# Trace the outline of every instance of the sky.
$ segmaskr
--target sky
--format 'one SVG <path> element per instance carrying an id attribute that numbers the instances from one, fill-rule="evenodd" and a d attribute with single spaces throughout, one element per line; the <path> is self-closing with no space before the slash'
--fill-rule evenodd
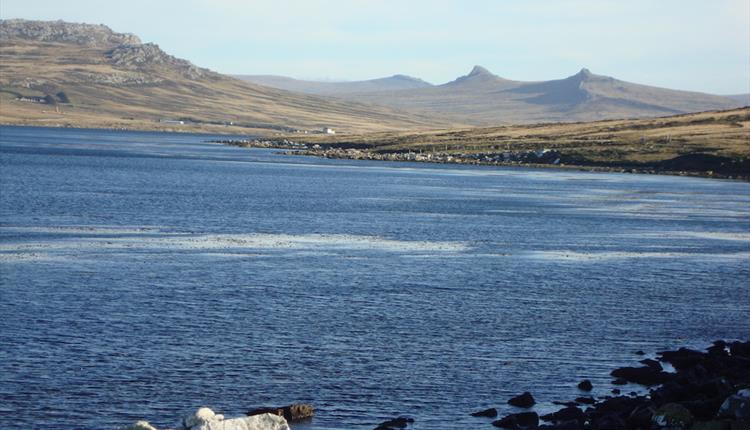
<path id="1" fill-rule="evenodd" d="M 373 0 L 161 0 L 99 1 L 71 0 L 1 0 L 0 17 L 66 21 L 104 24 L 119 32 L 135 33 L 145 42 L 157 43 L 168 53 L 219 72 L 233 74 L 276 74 L 305 79 L 334 80 L 359 80 L 402 74 L 419 77 L 433 83 L 444 83 L 469 72 L 474 65 L 480 65 L 505 78 L 519 80 L 543 80 L 564 78 L 585 67 L 595 73 L 633 82 L 669 88 L 724 94 L 750 93 L 750 0 Z"/>

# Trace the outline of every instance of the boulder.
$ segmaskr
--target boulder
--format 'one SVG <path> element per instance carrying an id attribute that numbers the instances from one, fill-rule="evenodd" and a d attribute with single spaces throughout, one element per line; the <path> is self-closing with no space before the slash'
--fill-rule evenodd
<path id="1" fill-rule="evenodd" d="M 207 407 L 201 407 L 194 413 L 190 415 L 183 418 L 182 423 L 184 429 L 191 429 L 198 426 L 211 421 L 220 421 L 224 417 L 221 415 L 217 415 L 214 411 Z"/>
<path id="2" fill-rule="evenodd" d="M 493 408 L 490 408 L 485 410 L 472 413 L 471 416 L 478 417 L 486 417 L 493 418 L 497 416 L 498 414 L 497 409 Z"/>
<path id="3" fill-rule="evenodd" d="M 593 388 L 593 386 L 590 380 L 587 379 L 582 381 L 578 384 L 578 388 L 583 391 L 591 391 Z"/>
<path id="4" fill-rule="evenodd" d="M 750 389 L 744 389 L 735 394 L 728 397 L 721 405 L 717 414 L 721 417 L 743 419 L 750 419 Z"/>
<path id="5" fill-rule="evenodd" d="M 414 422 L 414 418 L 402 417 L 399 417 L 384 421 L 377 426 L 374 430 L 389 430 L 395 428 L 401 429 L 406 428 L 409 424 Z"/>
<path id="6" fill-rule="evenodd" d="M 592 397 L 577 397 L 574 402 L 581 404 L 592 405 L 596 403 L 596 400 Z"/>
<path id="7" fill-rule="evenodd" d="M 246 415 L 251 416 L 268 413 L 276 415 L 283 416 L 288 421 L 293 422 L 311 418 L 314 416 L 314 407 L 309 404 L 293 404 L 288 406 L 276 407 L 265 407 L 259 408 L 249 411 Z"/>
<path id="8" fill-rule="evenodd" d="M 511 414 L 506 416 L 499 420 L 494 421 L 492 425 L 496 427 L 515 430 L 535 429 L 539 424 L 539 417 L 537 413 L 533 412 L 522 412 L 524 413 Z"/>
<path id="9" fill-rule="evenodd" d="M 183 418 L 183 429 L 188 430 L 290 430 L 287 421 L 281 416 L 270 414 L 264 414 L 247 417 L 242 417 L 225 420 L 223 415 L 214 413 L 210 408 L 202 407 L 193 414 Z"/>
<path id="10" fill-rule="evenodd" d="M 584 413 L 580 408 L 571 406 L 562 409 L 556 412 L 548 414 L 541 416 L 541 419 L 545 421 L 559 422 L 576 421 L 582 422 L 586 419 L 586 415 Z"/>
<path id="11" fill-rule="evenodd" d="M 121 427 L 117 430 L 158 430 L 147 421 L 145 421 L 141 420 L 143 421 L 138 421 L 135 423 L 131 425 L 123 427 Z"/>
<path id="12" fill-rule="evenodd" d="M 528 392 L 524 392 L 523 394 L 514 397 L 507 401 L 508 404 L 514 406 L 524 408 L 528 408 L 532 406 L 536 403 L 532 395 Z"/>
<path id="13" fill-rule="evenodd" d="M 668 403 L 657 409 L 653 416 L 652 421 L 655 424 L 660 428 L 680 430 L 689 428 L 694 419 L 690 411 L 683 406 L 675 403 Z"/>
<path id="14" fill-rule="evenodd" d="M 662 370 L 658 370 L 653 367 L 646 366 L 644 367 L 622 367 L 611 372 L 611 375 L 617 378 L 643 385 L 650 386 L 666 383 L 670 379 L 670 375 Z"/>
<path id="15" fill-rule="evenodd" d="M 249 416 L 223 420 L 218 420 L 208 421 L 198 426 L 191 428 L 191 430 L 291 430 L 284 417 L 271 414 L 260 414 L 262 415 Z"/>

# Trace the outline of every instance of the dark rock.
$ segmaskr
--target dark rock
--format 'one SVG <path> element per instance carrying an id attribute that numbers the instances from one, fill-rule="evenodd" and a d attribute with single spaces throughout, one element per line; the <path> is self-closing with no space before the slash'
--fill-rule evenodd
<path id="1" fill-rule="evenodd" d="M 528 392 L 524 392 L 523 394 L 514 397 L 507 401 L 508 404 L 514 406 L 524 408 L 528 408 L 532 406 L 536 403 L 532 395 Z"/>
<path id="2" fill-rule="evenodd" d="M 664 370 L 661 364 L 657 360 L 649 359 L 644 359 L 639 362 L 643 364 L 658 371 Z"/>
<path id="3" fill-rule="evenodd" d="M 652 421 L 654 409 L 649 406 L 641 406 L 634 409 L 626 419 L 626 426 L 630 429 L 646 429 L 650 428 Z"/>
<path id="4" fill-rule="evenodd" d="M 652 418 L 652 422 L 661 428 L 667 427 L 669 428 L 684 429 L 688 429 L 695 419 L 690 412 L 682 405 L 674 403 L 668 403 L 657 409 Z"/>
<path id="5" fill-rule="evenodd" d="M 314 416 L 314 407 L 309 404 L 293 404 L 291 405 L 273 408 L 274 407 L 262 407 L 249 411 L 246 415 L 250 416 L 268 413 L 276 415 L 283 416 L 286 420 L 291 422 L 303 420 L 311 418 Z"/>
<path id="6" fill-rule="evenodd" d="M 702 420 L 706 421 L 711 420 L 716 417 L 722 402 L 720 398 L 702 400 L 704 399 L 682 402 L 680 404 L 688 409 L 697 420 Z"/>
<path id="7" fill-rule="evenodd" d="M 584 413 L 580 408 L 576 407 L 566 407 L 556 412 L 544 415 L 540 417 L 542 420 L 547 421 L 559 422 L 570 421 L 578 421 L 582 422 L 586 419 L 586 415 Z"/>
<path id="8" fill-rule="evenodd" d="M 524 413 L 511 414 L 506 416 L 499 420 L 494 421 L 492 425 L 496 427 L 516 430 L 531 429 L 536 428 L 539 424 L 539 417 L 537 413 L 533 412 L 522 412 Z"/>
<path id="9" fill-rule="evenodd" d="M 645 355 L 645 352 L 641 350 L 639 350 L 635 352 L 636 355 L 640 355 L 641 356 Z"/>
<path id="10" fill-rule="evenodd" d="M 596 400 L 592 397 L 577 397 L 575 400 L 575 402 L 582 404 L 592 405 L 596 403 Z"/>
<path id="11" fill-rule="evenodd" d="M 726 420 L 710 420 L 708 421 L 702 421 L 694 422 L 690 428 L 690 430 L 731 430 L 732 428 L 731 422 Z"/>
<path id="12" fill-rule="evenodd" d="M 612 376 L 623 379 L 627 381 L 637 383 L 642 385 L 651 386 L 665 383 L 670 379 L 670 375 L 663 371 L 646 366 L 647 367 L 625 367 L 617 369 L 611 372 Z"/>
<path id="13" fill-rule="evenodd" d="M 691 367 L 704 361 L 706 355 L 702 352 L 685 348 L 681 348 L 676 351 L 663 351 L 658 353 L 660 356 L 660 360 L 672 364 L 676 370 L 681 371 L 687 370 Z"/>
<path id="14" fill-rule="evenodd" d="M 737 356 L 741 357 L 750 358 L 750 341 L 748 342 L 733 342 L 729 344 L 730 354 L 733 356 Z"/>
<path id="15" fill-rule="evenodd" d="M 569 421 L 565 422 L 561 422 L 554 424 L 544 424 L 536 428 L 539 430 L 580 430 L 584 428 L 580 422 L 576 421 Z"/>
<path id="16" fill-rule="evenodd" d="M 592 421 L 590 428 L 592 430 L 627 430 L 626 422 L 618 416 L 614 415 L 607 415 Z"/>
<path id="17" fill-rule="evenodd" d="M 390 430 L 395 428 L 399 428 L 401 429 L 406 428 L 409 424 L 414 422 L 414 418 L 404 417 L 398 417 L 388 420 L 384 421 L 377 426 L 374 430 Z"/>
<path id="18" fill-rule="evenodd" d="M 493 408 L 490 408 L 485 410 L 472 413 L 471 416 L 478 417 L 488 417 L 493 418 L 497 416 L 498 414 L 497 409 Z"/>
<path id="19" fill-rule="evenodd" d="M 621 390 L 617 388 L 611 390 L 612 394 L 618 395 L 621 394 Z"/>
<path id="20" fill-rule="evenodd" d="M 590 380 L 587 379 L 582 381 L 578 384 L 578 388 L 583 391 L 591 391 L 593 388 L 593 386 Z"/>
<path id="21" fill-rule="evenodd" d="M 618 378 L 610 382 L 614 385 L 618 385 L 620 386 L 625 385 L 629 382 L 628 381 L 622 378 Z"/>
<path id="22" fill-rule="evenodd" d="M 728 397 L 720 406 L 718 413 L 720 417 L 732 418 L 750 420 L 750 389 L 744 389 L 735 394 Z"/>

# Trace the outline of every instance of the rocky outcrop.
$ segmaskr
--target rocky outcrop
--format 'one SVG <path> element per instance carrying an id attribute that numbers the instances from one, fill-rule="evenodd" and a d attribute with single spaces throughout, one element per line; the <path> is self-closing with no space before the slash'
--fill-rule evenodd
<path id="1" fill-rule="evenodd" d="M 174 72 L 185 78 L 193 80 L 206 79 L 218 79 L 220 75 L 207 69 L 198 67 L 188 61 L 168 55 L 155 44 L 149 43 L 143 44 L 139 38 L 133 34 L 117 33 L 103 25 L 82 24 L 59 21 L 33 21 L 18 19 L 0 21 L 0 39 L 5 43 L 11 43 L 15 40 L 22 40 L 39 42 L 72 44 L 84 47 L 102 49 L 112 65 L 122 70 L 122 73 L 99 74 L 88 72 L 83 72 L 91 76 L 77 76 L 87 82 L 115 85 L 122 84 L 149 84 L 158 83 L 164 80 L 142 73 L 131 73 L 148 71 L 160 68 Z"/>
<path id="2" fill-rule="evenodd" d="M 145 44 L 127 44 L 118 46 L 108 52 L 107 56 L 113 64 L 119 68 L 137 70 L 142 70 L 157 67 L 164 66 L 174 70 L 186 78 L 194 80 L 206 78 L 218 78 L 219 75 L 207 69 L 201 68 L 194 65 L 188 61 L 171 56 L 160 49 L 158 45 L 151 43 Z"/>
<path id="3" fill-rule="evenodd" d="M 72 23 L 61 21 L 35 21 L 20 19 L 12 19 L 10 20 L 0 20 L 0 40 L 6 41 L 13 38 L 52 43 L 71 43 L 84 46 L 106 48 L 121 45 L 140 45 L 141 41 L 137 36 L 127 33 L 117 33 L 104 25 L 99 25 Z"/>

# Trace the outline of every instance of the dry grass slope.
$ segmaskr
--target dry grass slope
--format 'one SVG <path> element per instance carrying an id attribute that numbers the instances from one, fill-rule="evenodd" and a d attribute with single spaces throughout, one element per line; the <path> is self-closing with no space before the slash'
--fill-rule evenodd
<path id="1" fill-rule="evenodd" d="M 133 45 L 119 45 L 120 41 L 129 39 L 102 26 L 91 26 L 60 23 L 0 21 L 0 123 L 16 124 L 147 129 L 173 129 L 235 133 L 297 129 L 313 130 L 326 126 L 346 132 L 428 128 L 444 124 L 429 117 L 400 112 L 390 108 L 296 93 L 255 85 L 199 68 L 185 61 L 171 57 L 152 44 L 142 44 L 134 37 Z M 26 26 L 59 26 L 57 30 L 86 37 L 55 39 L 55 33 L 25 37 Z M 20 96 L 41 97 L 52 95 L 55 105 L 16 100 Z M 185 126 L 159 120 L 188 120 Z M 54 95 L 64 92 L 64 100 Z"/>

